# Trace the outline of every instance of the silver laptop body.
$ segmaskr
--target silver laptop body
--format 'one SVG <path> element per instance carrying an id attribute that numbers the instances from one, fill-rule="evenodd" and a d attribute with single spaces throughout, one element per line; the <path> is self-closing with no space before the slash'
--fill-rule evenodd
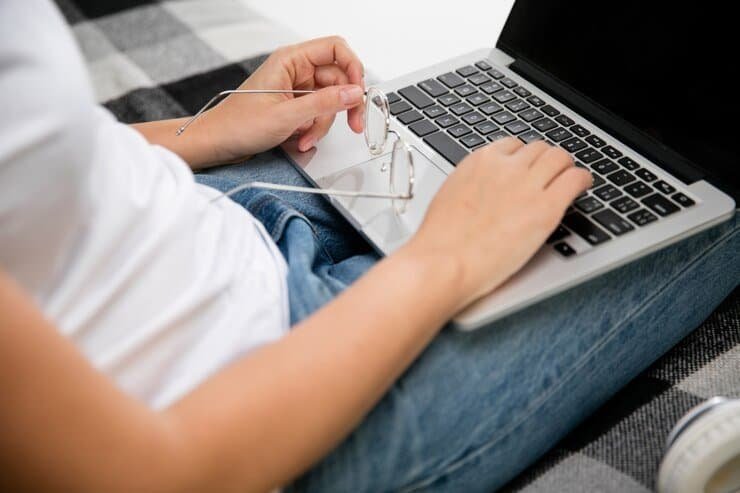
<path id="1" fill-rule="evenodd" d="M 732 198 L 703 179 L 687 185 L 591 122 L 585 115 L 580 115 L 508 68 L 515 60 L 498 48 L 475 51 L 377 85 L 388 94 L 403 88 L 484 61 L 526 90 L 546 100 L 548 104 L 567 115 L 584 128 L 603 137 L 611 146 L 672 187 L 689 197 L 695 204 L 663 217 L 656 214 L 657 220 L 620 235 L 611 234 L 609 241 L 594 245 L 571 230 L 565 241 L 576 253 L 567 257 L 555 249 L 552 243 L 544 245 L 529 263 L 505 284 L 467 308 L 453 319 L 455 326 L 462 330 L 472 330 L 687 237 L 730 218 L 736 209 Z M 415 195 L 404 214 L 398 215 L 389 200 L 335 197 L 328 198 L 339 212 L 382 254 L 390 254 L 411 237 L 417 229 L 434 194 L 454 168 L 452 164 L 396 119 L 392 118 L 391 126 L 413 149 L 416 174 Z M 386 190 L 388 178 L 379 170 L 386 155 L 371 159 L 362 136 L 352 133 L 343 122 L 338 122 L 314 150 L 304 153 L 297 151 L 292 143 L 285 144 L 286 152 L 306 178 L 318 187 L 357 190 Z"/>

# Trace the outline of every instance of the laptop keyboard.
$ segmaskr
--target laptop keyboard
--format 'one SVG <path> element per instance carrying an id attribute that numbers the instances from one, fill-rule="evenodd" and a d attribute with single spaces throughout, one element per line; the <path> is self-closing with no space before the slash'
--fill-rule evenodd
<path id="1" fill-rule="evenodd" d="M 484 60 L 388 94 L 391 115 L 451 163 L 455 165 L 475 149 L 495 140 L 514 135 L 527 144 L 540 139 L 561 147 L 573 155 L 576 165 L 591 170 L 594 180 L 592 188 L 576 199 L 559 225 L 547 241 L 561 256 L 570 257 L 652 223 L 695 204 L 689 195 L 666 182 L 608 143 L 606 139 L 594 134 L 548 103 L 546 99 L 533 93 Z"/>

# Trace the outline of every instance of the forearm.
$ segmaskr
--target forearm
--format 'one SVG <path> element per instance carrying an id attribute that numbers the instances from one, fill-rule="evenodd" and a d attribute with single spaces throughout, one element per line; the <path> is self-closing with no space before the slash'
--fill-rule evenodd
<path id="1" fill-rule="evenodd" d="M 189 129 L 187 134 L 179 136 L 175 133 L 190 117 L 141 123 L 130 125 L 144 136 L 150 143 L 163 146 L 181 157 L 194 171 L 225 163 L 228 159 L 218 151 L 218 146 L 214 145 L 215 140 L 207 123 L 210 115 L 206 112 Z M 248 159 L 247 155 L 242 159 Z"/>
<path id="2" fill-rule="evenodd" d="M 198 456 L 189 462 L 202 465 L 202 485 L 221 490 L 262 491 L 287 482 L 324 456 L 351 431 L 427 344 L 458 306 L 454 292 L 460 275 L 455 266 L 444 259 L 433 259 L 401 252 L 394 257 L 384 260 L 337 299 L 298 326 L 280 342 L 266 347 L 224 371 L 167 411 L 188 437 L 189 448 Z"/>

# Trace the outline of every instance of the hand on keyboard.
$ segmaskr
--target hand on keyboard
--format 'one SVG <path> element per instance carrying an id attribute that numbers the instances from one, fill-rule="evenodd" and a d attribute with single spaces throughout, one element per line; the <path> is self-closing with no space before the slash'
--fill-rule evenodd
<path id="1" fill-rule="evenodd" d="M 422 225 L 410 245 L 423 253 L 441 254 L 457 264 L 460 269 L 461 284 L 455 287 L 461 297 L 462 307 L 497 287 L 522 267 L 542 245 L 561 220 L 566 209 L 575 198 L 592 186 L 592 177 L 588 171 L 574 166 L 573 158 L 564 150 L 540 141 L 525 145 L 518 139 L 509 137 L 483 147 L 463 159 L 445 182 L 433 200 Z"/>

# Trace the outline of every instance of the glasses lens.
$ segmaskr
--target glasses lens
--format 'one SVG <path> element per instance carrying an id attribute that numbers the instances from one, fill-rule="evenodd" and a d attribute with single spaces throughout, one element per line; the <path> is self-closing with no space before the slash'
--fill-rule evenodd
<path id="1" fill-rule="evenodd" d="M 389 120 L 389 107 L 387 99 L 384 93 L 376 88 L 370 87 L 367 92 L 365 114 L 365 137 L 370 153 L 377 156 L 383 152 L 387 139 Z"/>
<path id="2" fill-rule="evenodd" d="M 408 147 L 402 141 L 397 140 L 393 148 L 392 159 L 390 167 L 390 190 L 392 195 L 398 195 L 402 197 L 393 199 L 393 206 L 398 214 L 405 212 L 408 201 L 412 196 L 414 176 L 413 175 L 413 163 L 411 153 Z"/>

